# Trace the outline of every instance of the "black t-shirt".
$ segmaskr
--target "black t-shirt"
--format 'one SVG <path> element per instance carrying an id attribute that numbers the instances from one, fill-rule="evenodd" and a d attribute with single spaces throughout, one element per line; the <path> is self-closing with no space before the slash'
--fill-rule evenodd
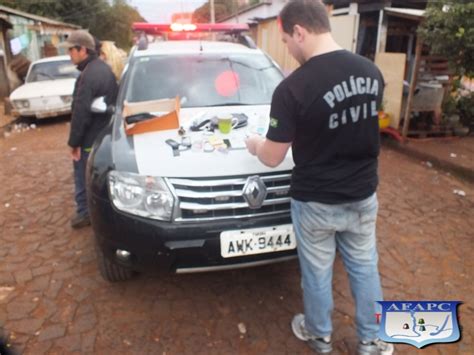
<path id="1" fill-rule="evenodd" d="M 312 201 L 329 204 L 337 204 L 362 200 L 375 192 L 378 183 L 377 162 L 380 146 L 379 140 L 378 111 L 382 99 L 384 84 L 383 78 L 377 67 L 368 59 L 344 50 L 339 50 L 312 57 L 278 85 L 273 95 L 270 116 L 270 126 L 266 138 L 276 142 L 292 142 L 294 165 L 290 193 L 293 198 L 302 201 Z"/>

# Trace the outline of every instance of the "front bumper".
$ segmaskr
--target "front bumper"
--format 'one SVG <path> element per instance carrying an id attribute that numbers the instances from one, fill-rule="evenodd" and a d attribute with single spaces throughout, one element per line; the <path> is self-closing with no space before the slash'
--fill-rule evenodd
<path id="1" fill-rule="evenodd" d="M 284 251 L 227 258 L 221 257 L 220 244 L 220 232 L 227 230 L 238 230 L 280 225 L 291 223 L 289 213 L 281 216 L 264 216 L 242 219 L 194 223 L 174 223 L 152 220 L 124 213 L 115 209 L 108 200 L 102 199 L 91 195 L 89 206 L 93 229 L 99 246 L 103 251 L 106 257 L 123 266 L 139 271 L 151 271 L 155 270 L 172 271 L 180 273 L 189 272 L 197 272 L 246 267 L 288 260 L 296 257 L 296 249 Z M 117 249 L 126 250 L 132 254 L 127 262 L 117 258 L 115 253 Z"/>
<path id="2" fill-rule="evenodd" d="M 16 109 L 12 110 L 12 115 L 16 117 L 20 116 L 41 118 L 58 117 L 56 116 L 66 115 L 71 113 L 71 107 L 70 106 L 66 107 L 54 108 L 43 109 L 45 108 L 35 109 L 31 108 L 25 109 Z"/>

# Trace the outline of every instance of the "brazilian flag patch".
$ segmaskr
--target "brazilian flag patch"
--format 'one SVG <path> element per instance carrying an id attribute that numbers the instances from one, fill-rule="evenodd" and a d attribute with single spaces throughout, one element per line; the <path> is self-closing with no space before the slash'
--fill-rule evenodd
<path id="1" fill-rule="evenodd" d="M 278 119 L 274 118 L 270 118 L 270 127 L 275 128 L 279 127 L 278 126 Z"/>

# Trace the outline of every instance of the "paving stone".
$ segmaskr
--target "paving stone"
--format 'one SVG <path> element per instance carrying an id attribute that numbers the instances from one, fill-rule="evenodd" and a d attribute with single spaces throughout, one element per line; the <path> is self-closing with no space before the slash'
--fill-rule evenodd
<path id="1" fill-rule="evenodd" d="M 51 279 L 49 287 L 45 294 L 45 296 L 51 299 L 52 299 L 56 298 L 63 285 L 63 281 L 61 280 L 60 280 Z"/>
<path id="2" fill-rule="evenodd" d="M 36 277 L 29 283 L 28 284 L 27 289 L 30 291 L 45 291 L 49 288 L 50 282 L 50 277 L 49 275 L 45 275 L 43 276 Z"/>
<path id="3" fill-rule="evenodd" d="M 44 341 L 42 342 L 30 342 L 26 348 L 25 350 L 25 354 L 39 354 L 37 355 L 46 354 L 51 354 L 53 353 L 49 352 L 54 342 L 50 341 Z"/>
<path id="4" fill-rule="evenodd" d="M 33 301 L 27 302 L 18 302 L 12 301 L 7 305 L 8 319 L 11 320 L 15 320 L 24 318 L 34 310 L 38 305 L 38 304 Z"/>
<path id="5" fill-rule="evenodd" d="M 44 321 L 43 319 L 25 318 L 20 320 L 9 321 L 7 325 L 9 330 L 18 333 L 24 333 L 28 334 L 33 335 L 39 330 Z"/>
<path id="6" fill-rule="evenodd" d="M 45 327 L 41 329 L 38 338 L 39 341 L 51 340 L 54 339 L 64 336 L 64 335 L 66 331 L 66 326 L 61 324 L 55 324 L 57 325 L 52 325 Z"/>
<path id="7" fill-rule="evenodd" d="M 0 272 L 0 286 L 13 285 L 15 284 L 15 278 L 14 278 L 12 273 L 10 272 Z"/>
<path id="8" fill-rule="evenodd" d="M 22 270 L 20 271 L 14 272 L 14 276 L 17 284 L 23 284 L 28 281 L 32 280 L 33 276 L 30 270 L 28 269 L 24 270 Z"/>
<path id="9" fill-rule="evenodd" d="M 81 334 L 81 349 L 82 353 L 90 353 L 94 352 L 96 341 L 97 332 L 94 329 L 93 331 L 85 332 Z"/>
<path id="10" fill-rule="evenodd" d="M 50 273 L 53 269 L 54 268 L 50 265 L 44 265 L 32 269 L 32 273 L 34 277 L 39 276 Z"/>
<path id="11" fill-rule="evenodd" d="M 97 322 L 97 320 L 96 316 L 93 312 L 89 314 L 83 315 L 78 317 L 73 320 L 69 326 L 68 330 L 70 334 L 74 334 L 86 332 L 92 330 L 95 326 Z"/>

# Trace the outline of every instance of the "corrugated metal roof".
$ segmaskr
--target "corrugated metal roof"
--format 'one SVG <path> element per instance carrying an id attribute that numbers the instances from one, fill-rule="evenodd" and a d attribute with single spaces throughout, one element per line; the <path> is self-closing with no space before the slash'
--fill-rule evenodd
<path id="1" fill-rule="evenodd" d="M 78 29 L 82 27 L 76 25 L 55 20 L 41 16 L 35 15 L 29 13 L 14 9 L 1 5 L 0 6 L 0 13 L 4 13 L 18 16 L 30 19 L 36 21 L 45 23 L 49 25 L 55 26 L 66 27 L 73 29 Z"/>

